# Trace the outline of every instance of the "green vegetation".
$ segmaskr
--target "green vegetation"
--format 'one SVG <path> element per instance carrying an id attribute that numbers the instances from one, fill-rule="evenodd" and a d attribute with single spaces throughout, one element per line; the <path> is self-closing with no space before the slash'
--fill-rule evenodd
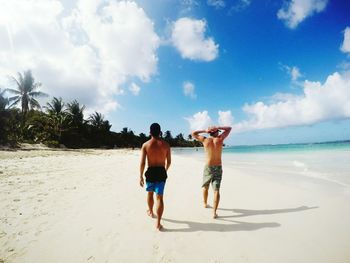
<path id="1" fill-rule="evenodd" d="M 25 71 L 23 74 L 19 73 L 17 78 L 11 77 L 16 85 L 16 89 L 12 89 L 0 90 L 0 145 L 6 145 L 15 146 L 22 142 L 33 143 L 43 143 L 51 147 L 59 147 L 63 145 L 68 148 L 105 148 L 126 147 L 130 148 L 139 147 L 150 137 L 143 133 L 135 136 L 134 132 L 126 127 L 119 132 L 110 131 L 111 125 L 104 117 L 101 113 L 95 112 L 86 119 L 84 119 L 84 114 L 85 106 L 80 104 L 77 100 L 67 103 L 63 102 L 62 98 L 58 98 L 54 97 L 47 105 L 42 107 L 36 99 L 43 96 L 48 96 L 44 93 L 39 91 L 41 84 L 36 82 L 33 77 L 31 71 Z M 179 134 L 173 137 L 170 131 L 165 131 L 163 138 L 173 147 L 192 147 L 201 146 L 201 143 L 192 140 L 190 135 L 185 139 L 183 134 Z M 5 96 L 5 92 L 15 95 L 6 99 Z"/>

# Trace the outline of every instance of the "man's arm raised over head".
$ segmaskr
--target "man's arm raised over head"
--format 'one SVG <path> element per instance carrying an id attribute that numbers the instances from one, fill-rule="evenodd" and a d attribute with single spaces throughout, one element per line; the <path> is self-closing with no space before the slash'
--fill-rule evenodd
<path id="1" fill-rule="evenodd" d="M 232 127 L 228 126 L 219 126 L 221 127 L 217 127 L 217 129 L 225 131 L 219 136 L 219 137 L 224 140 L 229 134 L 231 131 Z"/>
<path id="2" fill-rule="evenodd" d="M 207 130 L 196 130 L 198 131 L 193 131 L 192 133 L 192 137 L 201 142 L 205 142 L 203 141 L 207 138 L 198 134 L 205 133 L 207 133 Z"/>

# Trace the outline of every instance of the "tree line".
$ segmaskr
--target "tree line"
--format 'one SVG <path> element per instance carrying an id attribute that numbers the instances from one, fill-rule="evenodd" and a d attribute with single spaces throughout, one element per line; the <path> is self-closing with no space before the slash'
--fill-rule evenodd
<path id="1" fill-rule="evenodd" d="M 0 145 L 6 145 L 15 146 L 22 142 L 33 143 L 42 143 L 50 147 L 85 148 L 111 148 L 140 147 L 150 137 L 143 133 L 137 135 L 130 129 L 126 127 L 119 132 L 114 132 L 110 130 L 112 125 L 104 117 L 101 113 L 95 112 L 86 118 L 84 115 L 85 106 L 81 104 L 76 100 L 66 103 L 61 98 L 53 97 L 52 100 L 42 107 L 37 99 L 48 95 L 39 90 L 41 83 L 36 82 L 30 70 L 23 73 L 18 73 L 18 77 L 10 77 L 16 85 L 14 89 L 8 89 L 0 90 Z M 174 137 L 168 129 L 163 135 L 163 139 L 167 141 L 172 147 L 194 147 L 201 146 L 200 142 L 194 141 L 190 134 L 186 139 L 182 133 Z M 4 93 L 14 95 L 7 98 Z"/>

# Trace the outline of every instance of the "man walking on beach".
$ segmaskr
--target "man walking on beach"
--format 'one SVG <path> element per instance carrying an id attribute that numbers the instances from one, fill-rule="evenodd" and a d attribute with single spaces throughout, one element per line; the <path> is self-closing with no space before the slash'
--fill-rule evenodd
<path id="1" fill-rule="evenodd" d="M 146 142 L 142 145 L 141 151 L 140 174 L 140 186 L 144 187 L 144 182 L 143 174 L 145 166 L 146 160 L 147 157 L 148 168 L 145 173 L 146 183 L 146 191 L 148 192 L 147 199 L 148 208 L 147 213 L 150 217 L 154 217 L 153 209 L 154 201 L 154 192 L 156 193 L 156 197 L 157 203 L 156 207 L 157 221 L 156 228 L 159 230 L 163 229 L 161 223 L 160 223 L 164 208 L 163 197 L 164 188 L 167 177 L 167 171 L 170 166 L 171 162 L 171 153 L 169 144 L 160 138 L 161 134 L 161 126 L 157 123 L 153 123 L 150 127 L 150 131 L 151 139 Z"/>
<path id="2" fill-rule="evenodd" d="M 203 195 L 204 207 L 209 207 L 207 203 L 209 185 L 211 184 L 213 188 L 214 192 L 213 213 L 213 218 L 218 218 L 217 210 L 220 199 L 220 186 L 222 178 L 222 163 L 221 159 L 223 144 L 224 139 L 228 136 L 231 130 L 231 127 L 210 127 L 206 130 L 200 130 L 192 132 L 192 137 L 203 143 L 204 148 L 206 153 L 206 165 L 204 169 L 203 180 L 202 189 L 203 187 Z M 205 137 L 199 134 L 202 133 L 206 133 L 210 135 L 210 137 Z M 223 132 L 220 134 L 221 129 Z"/>

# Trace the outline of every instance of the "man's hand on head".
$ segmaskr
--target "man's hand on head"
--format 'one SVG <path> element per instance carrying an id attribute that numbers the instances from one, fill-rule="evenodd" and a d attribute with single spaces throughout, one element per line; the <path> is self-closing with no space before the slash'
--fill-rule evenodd
<path id="1" fill-rule="evenodd" d="M 207 133 L 211 133 L 216 131 L 219 129 L 215 126 L 210 126 L 209 128 L 208 126 Z"/>

